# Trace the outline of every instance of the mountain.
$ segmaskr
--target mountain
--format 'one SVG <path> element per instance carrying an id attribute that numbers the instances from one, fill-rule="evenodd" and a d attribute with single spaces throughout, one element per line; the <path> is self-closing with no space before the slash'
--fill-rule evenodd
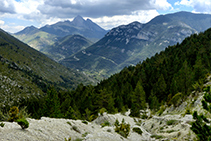
<path id="1" fill-rule="evenodd" d="M 39 29 L 33 26 L 30 26 L 23 29 L 23 30 L 16 33 L 16 35 L 23 35 L 21 34 L 31 35 L 36 33 L 39 32 Z"/>
<path id="2" fill-rule="evenodd" d="M 51 58 L 57 61 L 59 61 L 76 53 L 84 49 L 94 43 L 85 38 L 79 35 L 69 35 L 60 39 L 52 45 L 50 46 L 48 46 L 41 50 L 40 51 L 47 55 Z"/>
<path id="3" fill-rule="evenodd" d="M 69 21 L 59 22 L 52 25 L 47 25 L 38 29 L 37 27 L 31 26 L 27 27 L 21 31 L 18 32 L 14 34 L 14 36 L 23 42 L 29 45 L 37 50 L 45 50 L 45 47 L 53 45 L 56 42 L 61 38 L 62 38 L 69 35 L 73 35 L 75 34 L 83 36 L 89 40 L 93 42 L 95 42 L 101 39 L 107 32 L 107 31 L 102 28 L 95 23 L 90 20 L 90 19 L 85 20 L 80 16 L 76 16 L 72 22 Z"/>
<path id="4" fill-rule="evenodd" d="M 44 32 L 33 26 L 29 26 L 31 27 L 27 27 L 21 31 L 14 34 L 14 37 L 18 38 L 18 39 L 32 47 L 36 49 L 36 50 L 40 50 L 46 47 L 47 46 L 52 45 L 56 40 L 57 42 L 57 36 L 55 35 L 50 34 L 46 32 Z"/>
<path id="5" fill-rule="evenodd" d="M 40 30 L 57 36 L 62 37 L 69 35 L 78 34 L 87 38 L 92 41 L 96 41 L 102 38 L 107 32 L 107 31 L 102 28 L 95 23 L 90 20 L 90 19 L 85 20 L 80 16 L 76 16 L 72 22 L 71 22 L 68 20 L 63 22 L 59 22 L 55 24 L 51 25 L 47 25 L 43 27 L 40 28 Z"/>
<path id="6" fill-rule="evenodd" d="M 31 97 L 38 97 L 43 95 L 47 90 L 48 86 L 55 85 L 59 89 L 72 89 L 76 88 L 76 86 L 82 82 L 86 84 L 90 84 L 91 80 L 86 76 L 78 72 L 71 69 L 68 69 L 54 61 L 50 59 L 43 54 L 39 52 L 18 40 L 4 31 L 0 29 L 0 89 L 0 102 L 1 100 L 0 106 L 5 105 L 3 106 L 13 105 L 11 104 L 22 102 Z"/>
<path id="7" fill-rule="evenodd" d="M 100 79 L 107 77 L 112 74 L 119 71 L 126 66 L 130 65 L 134 65 L 152 55 L 165 49 L 167 46 L 176 44 L 178 42 L 180 43 L 184 38 L 191 35 L 191 34 L 198 33 L 205 30 L 211 26 L 210 19 L 211 21 L 211 15 L 207 14 L 195 14 L 187 12 L 180 12 L 176 13 L 157 16 L 149 22 L 145 24 L 142 24 L 138 22 L 134 22 L 130 24 L 121 26 L 114 28 L 107 33 L 104 38 L 99 41 L 91 46 L 82 51 L 75 54 L 73 56 L 60 61 L 60 62 L 66 66 L 78 69 L 90 74 L 92 73 L 95 77 L 100 77 Z"/>

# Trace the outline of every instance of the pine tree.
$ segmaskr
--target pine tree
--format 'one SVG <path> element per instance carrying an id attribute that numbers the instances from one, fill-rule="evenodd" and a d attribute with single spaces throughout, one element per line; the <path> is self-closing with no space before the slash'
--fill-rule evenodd
<path id="1" fill-rule="evenodd" d="M 133 116 L 138 117 L 140 116 L 140 111 L 141 109 L 145 109 L 146 107 L 146 97 L 145 92 L 142 86 L 141 81 L 138 81 L 138 82 L 134 91 L 132 94 L 131 99 L 132 104 L 130 105 L 132 105 L 131 108 L 131 114 L 129 115 Z"/>

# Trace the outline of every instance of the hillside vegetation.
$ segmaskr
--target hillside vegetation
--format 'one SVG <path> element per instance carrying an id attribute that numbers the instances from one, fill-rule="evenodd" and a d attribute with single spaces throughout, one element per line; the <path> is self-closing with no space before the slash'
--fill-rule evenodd
<path id="1" fill-rule="evenodd" d="M 19 104 L 33 97 L 42 97 L 44 93 L 46 93 L 49 86 L 54 84 L 56 88 L 65 90 L 66 89 L 73 89 L 82 82 L 85 84 L 89 84 L 91 82 L 88 77 L 76 71 L 68 69 L 52 60 L 47 57 L 41 53 L 35 50 L 8 34 L 2 30 L 0 30 L 0 107 L 8 109 L 11 105 Z"/>
<path id="2" fill-rule="evenodd" d="M 37 118 L 42 116 L 57 117 L 62 117 L 76 119 L 85 119 L 90 120 L 94 119 L 99 111 L 108 111 L 109 113 L 124 112 L 128 109 L 131 109 L 131 116 L 140 116 L 140 110 L 148 108 L 146 103 L 149 103 L 149 108 L 154 111 L 158 110 L 160 106 L 164 104 L 178 106 L 181 102 L 187 98 L 194 89 L 201 90 L 205 81 L 205 79 L 210 73 L 211 66 L 210 62 L 211 56 L 210 54 L 211 50 L 211 29 L 209 29 L 203 33 L 198 34 L 194 34 L 187 38 L 180 44 L 170 46 L 158 54 L 141 62 L 135 66 L 130 66 L 125 68 L 119 73 L 114 75 L 107 79 L 102 81 L 97 86 L 87 85 L 89 86 L 79 85 L 75 91 L 68 92 L 56 91 L 53 87 L 48 90 L 46 97 L 41 100 L 37 100 L 27 103 L 30 113 Z"/>

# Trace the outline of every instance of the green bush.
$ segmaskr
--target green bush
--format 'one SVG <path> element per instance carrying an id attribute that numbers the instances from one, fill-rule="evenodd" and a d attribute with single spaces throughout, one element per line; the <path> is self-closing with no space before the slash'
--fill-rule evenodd
<path id="1" fill-rule="evenodd" d="M 157 113 L 159 116 L 166 110 L 164 109 L 166 109 L 164 105 L 162 105 Z"/>
<path id="2" fill-rule="evenodd" d="M 80 133 L 81 133 L 79 129 L 78 130 L 77 126 L 73 126 L 72 129 L 77 132 Z"/>
<path id="3" fill-rule="evenodd" d="M 141 135 L 143 134 L 141 133 L 143 133 L 141 129 L 137 127 L 134 127 L 133 130 L 135 132 Z"/>
<path id="4" fill-rule="evenodd" d="M 9 117 L 8 121 L 11 122 L 16 121 L 19 117 L 18 113 L 19 115 L 19 111 L 18 107 L 14 106 L 10 108 L 9 113 Z"/>
<path id="5" fill-rule="evenodd" d="M 151 138 L 160 139 L 164 137 L 160 135 L 151 135 Z"/>
<path id="6" fill-rule="evenodd" d="M 69 124 L 71 126 L 73 125 L 68 121 L 67 124 Z"/>
<path id="7" fill-rule="evenodd" d="M 115 132 L 119 133 L 121 135 L 126 138 L 127 138 L 128 134 L 129 136 L 130 130 L 130 124 L 126 124 L 124 120 L 125 119 L 122 119 L 122 123 L 120 124 L 118 120 L 116 120 L 115 125 Z"/>
<path id="8" fill-rule="evenodd" d="M 5 124 L 4 123 L 0 123 L 0 126 L 3 127 L 4 127 Z"/>
<path id="9" fill-rule="evenodd" d="M 32 114 L 28 114 L 27 107 L 26 106 L 24 107 L 19 110 L 19 115 L 18 113 L 19 117 L 20 118 L 29 118 L 31 115 Z"/>
<path id="10" fill-rule="evenodd" d="M 71 137 L 70 136 L 67 140 L 65 137 L 65 141 L 71 141 Z"/>
<path id="11" fill-rule="evenodd" d="M 85 120 L 83 120 L 82 123 L 87 124 L 89 123 Z"/>
<path id="12" fill-rule="evenodd" d="M 105 122 L 101 124 L 102 127 L 109 126 L 110 126 L 110 122 L 109 121 L 105 121 Z"/>
<path id="13" fill-rule="evenodd" d="M 174 95 L 171 100 L 171 104 L 173 104 L 176 108 L 178 106 L 180 102 L 182 97 L 182 93 L 178 93 Z"/>
<path id="14" fill-rule="evenodd" d="M 168 125 L 172 125 L 177 123 L 179 121 L 175 120 L 169 120 L 165 123 Z"/>
<path id="15" fill-rule="evenodd" d="M 101 108 L 99 111 L 100 115 L 103 115 L 104 112 L 108 112 L 107 111 L 105 108 Z"/>
<path id="16" fill-rule="evenodd" d="M 24 118 L 20 118 L 22 119 L 17 119 L 16 122 L 20 125 L 22 129 L 25 129 L 29 127 L 29 122 Z"/>
<path id="17" fill-rule="evenodd" d="M 0 121 L 4 121 L 8 119 L 6 115 L 4 115 L 4 114 L 0 109 Z"/>

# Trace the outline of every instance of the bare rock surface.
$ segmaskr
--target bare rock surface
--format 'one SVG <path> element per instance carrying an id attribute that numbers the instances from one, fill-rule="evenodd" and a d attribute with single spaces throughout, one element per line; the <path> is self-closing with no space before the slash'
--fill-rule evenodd
<path id="1" fill-rule="evenodd" d="M 148 119 L 135 118 L 129 116 L 130 110 L 123 115 L 119 113 L 115 114 L 111 114 L 103 113 L 103 115 L 99 115 L 94 121 L 85 123 L 85 122 L 81 120 L 63 119 L 57 119 L 53 118 L 43 117 L 39 120 L 28 118 L 29 128 L 22 130 L 20 126 L 15 122 L 2 122 L 5 124 L 4 127 L 0 127 L 0 141 L 63 141 L 70 138 L 73 141 L 77 139 L 80 139 L 88 141 L 138 141 L 171 140 L 181 141 L 186 140 L 194 140 L 196 136 L 190 129 L 192 120 L 194 122 L 192 115 L 187 113 L 187 109 L 190 109 L 190 112 L 197 111 L 206 115 L 210 118 L 211 116 L 207 114 L 202 107 L 201 101 L 203 98 L 203 93 L 197 95 L 193 93 L 194 96 L 188 97 L 186 101 L 182 102 L 178 107 L 171 106 L 166 108 L 164 112 L 159 116 L 155 113 L 151 112 L 149 109 L 145 111 Z M 130 123 L 130 132 L 127 138 L 125 138 L 119 134 L 115 132 L 115 128 L 114 124 L 117 119 L 120 123 L 124 119 L 125 123 Z M 137 133 L 132 130 L 135 126 L 141 129 L 143 133 L 141 135 Z M 109 122 L 110 126 L 101 127 L 104 122 Z"/>

